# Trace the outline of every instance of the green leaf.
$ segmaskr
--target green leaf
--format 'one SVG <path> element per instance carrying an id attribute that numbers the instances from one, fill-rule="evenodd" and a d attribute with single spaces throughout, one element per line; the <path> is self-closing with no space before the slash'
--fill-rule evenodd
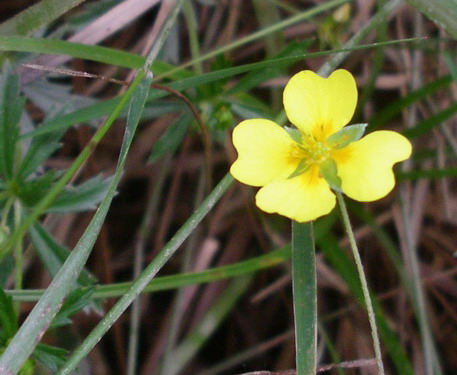
<path id="1" fill-rule="evenodd" d="M 60 139 L 64 133 L 64 129 L 61 129 L 33 137 L 32 141 L 24 157 L 18 170 L 18 179 L 24 179 L 32 173 L 54 153 L 60 146 Z"/>
<path id="2" fill-rule="evenodd" d="M 1 341 L 6 341 L 10 338 L 14 336 L 18 328 L 17 323 L 17 317 L 13 307 L 12 298 L 6 295 L 2 288 L 0 288 L 0 322 L 2 330 L 1 329 L 0 336 L 0 344 L 6 343 Z"/>
<path id="3" fill-rule="evenodd" d="M 175 122 L 168 126 L 165 132 L 153 146 L 151 153 L 148 159 L 148 162 L 155 162 L 161 158 L 167 153 L 173 154 L 176 150 L 180 144 L 193 120 L 193 115 L 190 113 L 183 113 Z"/>
<path id="4" fill-rule="evenodd" d="M 315 248 L 312 222 L 300 223 L 292 221 L 292 278 L 295 331 L 296 353 L 296 364 L 297 374 L 310 375 L 316 375 L 317 353 L 317 293 L 316 270 Z"/>
<path id="5" fill-rule="evenodd" d="M 50 206 L 47 210 L 47 212 L 61 213 L 72 212 L 79 212 L 96 209 L 98 204 L 104 199 L 111 183 L 112 177 L 104 179 L 99 175 L 98 175 L 77 186 L 67 186 L 64 190 Z"/>
<path id="6" fill-rule="evenodd" d="M 339 191 L 341 191 L 341 180 L 337 173 L 337 167 L 336 162 L 332 159 L 327 159 L 327 160 L 323 162 L 319 165 L 321 174 L 332 189 Z"/>
<path id="7" fill-rule="evenodd" d="M 30 181 L 24 182 L 18 187 L 17 195 L 21 200 L 24 205 L 28 207 L 32 207 L 38 203 L 46 194 L 49 190 L 56 178 L 57 172 L 53 170 L 50 170 L 43 175 Z"/>
<path id="8" fill-rule="evenodd" d="M 29 35 L 35 31 L 47 25 L 66 12 L 84 1 L 85 0 L 43 0 L 29 7 L 25 10 L 0 25 L 0 35 Z"/>
<path id="9" fill-rule="evenodd" d="M 453 116 L 457 111 L 457 103 L 453 103 L 446 108 L 432 115 L 431 116 L 415 125 L 414 127 L 406 129 L 403 133 L 408 138 L 412 139 L 425 134 L 428 134 L 432 129 L 441 124 Z"/>
<path id="10" fill-rule="evenodd" d="M 455 0 L 406 0 L 409 4 L 416 8 L 434 22 L 438 26 L 443 28 L 455 39 L 457 39 L 457 26 L 455 21 L 457 18 L 457 4 Z"/>
<path id="11" fill-rule="evenodd" d="M 19 124 L 25 100 L 24 98 L 19 96 L 19 80 L 18 76 L 12 74 L 9 64 L 5 64 L 0 79 L 0 172 L 7 180 L 12 180 L 14 172 L 14 163 L 16 151 L 16 144 L 19 134 Z"/>
<path id="12" fill-rule="evenodd" d="M 52 373 L 56 373 L 59 367 L 60 367 L 65 363 L 68 352 L 67 350 L 53 346 L 48 345 L 39 343 L 36 347 L 32 355 L 36 360 L 42 363 L 52 371 Z"/>
<path id="13" fill-rule="evenodd" d="M 297 143 L 300 144 L 302 143 L 302 135 L 300 131 L 298 129 L 286 126 L 284 126 L 284 128 L 292 139 Z"/>
<path id="14" fill-rule="evenodd" d="M 420 100 L 425 99 L 426 97 L 435 93 L 440 89 L 447 87 L 452 81 L 451 75 L 447 75 L 438 78 L 424 85 L 418 89 L 399 99 L 393 102 L 389 105 L 385 107 L 380 111 L 376 113 L 370 121 L 368 128 L 371 131 L 387 123 L 400 113 L 401 111 Z"/>
<path id="15" fill-rule="evenodd" d="M 4 259 L 0 260 L 0 287 L 5 287 L 5 285 L 6 281 L 13 271 L 14 269 L 14 259 L 12 255 L 7 255 Z M 2 243 L 1 241 L 0 244 Z"/>
<path id="16" fill-rule="evenodd" d="M 289 176 L 288 175 L 288 179 L 291 179 L 302 174 L 303 173 L 307 170 L 308 170 L 310 166 L 307 162 L 307 158 L 303 158 L 298 164 L 294 172 Z"/>
<path id="17" fill-rule="evenodd" d="M 71 324 L 72 322 L 70 318 L 75 314 L 91 303 L 91 296 L 94 290 L 93 288 L 78 288 L 69 294 L 65 301 L 60 310 L 51 323 L 50 328 L 55 328 Z"/>
<path id="18" fill-rule="evenodd" d="M 65 261 L 70 254 L 70 251 L 65 247 L 57 242 L 53 236 L 43 228 L 41 224 L 37 223 L 30 228 L 29 232 L 32 243 L 39 257 L 52 277 L 54 277 L 62 266 Z M 98 281 L 94 275 L 84 268 L 79 276 L 78 281 L 79 285 L 87 287 L 92 285 Z"/>
<path id="19" fill-rule="evenodd" d="M 327 142 L 329 146 L 335 149 L 340 149 L 345 147 L 351 143 L 356 141 L 360 139 L 364 134 L 367 124 L 366 123 L 362 124 L 356 124 L 343 127 L 341 130 L 331 135 L 327 138 Z"/>

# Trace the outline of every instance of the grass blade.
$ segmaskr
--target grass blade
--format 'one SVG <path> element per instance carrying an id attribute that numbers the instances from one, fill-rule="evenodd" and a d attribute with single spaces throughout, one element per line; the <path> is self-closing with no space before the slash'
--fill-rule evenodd
<path id="1" fill-rule="evenodd" d="M 71 9 L 85 1 L 86 0 L 42 0 L 42 1 L 28 8 L 17 15 L 1 24 L 0 25 L 0 35 L 30 35 L 35 31 L 47 25 Z"/>
<path id="2" fill-rule="evenodd" d="M 296 367 L 297 375 L 316 375 L 317 337 L 317 294 L 315 253 L 313 231 L 313 225 L 311 222 L 307 223 L 302 223 L 292 222 L 292 266 L 294 313 L 295 327 L 296 357 Z"/>

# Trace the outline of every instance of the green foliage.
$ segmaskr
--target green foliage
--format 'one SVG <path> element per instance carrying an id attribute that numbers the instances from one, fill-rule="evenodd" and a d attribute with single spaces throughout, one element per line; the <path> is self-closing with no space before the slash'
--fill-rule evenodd
<path id="1" fill-rule="evenodd" d="M 12 74 L 9 64 L 4 64 L 3 70 L 0 76 L 0 172 L 4 179 L 11 181 L 13 178 L 15 167 L 16 144 L 18 140 L 19 132 L 19 122 L 21 117 L 25 99 L 19 96 L 19 80 L 18 76 Z"/>

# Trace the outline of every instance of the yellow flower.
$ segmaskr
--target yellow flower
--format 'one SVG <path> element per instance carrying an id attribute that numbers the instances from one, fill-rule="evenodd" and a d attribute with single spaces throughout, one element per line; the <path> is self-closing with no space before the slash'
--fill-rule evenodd
<path id="1" fill-rule="evenodd" d="M 296 129 L 283 128 L 268 119 L 252 119 L 241 122 L 233 131 L 233 142 L 239 156 L 231 168 L 231 174 L 239 181 L 249 185 L 262 187 L 256 195 L 256 203 L 259 208 L 269 213 L 278 213 L 300 222 L 310 221 L 330 212 L 335 205 L 336 199 L 332 189 L 338 189 L 354 200 L 365 202 L 377 200 L 385 196 L 393 189 L 395 182 L 392 168 L 395 163 L 405 160 L 411 155 L 412 146 L 404 136 L 392 131 L 376 131 L 362 138 L 366 124 L 359 124 L 345 127 L 353 116 L 357 101 L 357 90 L 354 78 L 347 70 L 335 70 L 328 78 L 323 78 L 310 71 L 302 71 L 292 77 L 285 88 L 283 98 L 284 105 L 287 116 Z"/>

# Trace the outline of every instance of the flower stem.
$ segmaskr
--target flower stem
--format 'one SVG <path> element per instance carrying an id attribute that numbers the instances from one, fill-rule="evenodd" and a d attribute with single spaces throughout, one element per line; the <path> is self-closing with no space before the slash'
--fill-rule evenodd
<path id="1" fill-rule="evenodd" d="M 14 250 L 15 268 L 15 290 L 22 290 L 23 268 L 23 245 L 22 241 L 18 241 L 15 246 Z M 22 213 L 21 212 L 21 205 L 19 200 L 14 200 L 14 226 L 16 227 L 20 226 Z M 20 309 L 20 302 L 16 300 L 15 305 L 15 309 L 19 317 Z"/>
<path id="2" fill-rule="evenodd" d="M 292 267 L 295 332 L 296 354 L 296 375 L 316 375 L 317 321 L 317 305 L 315 252 L 313 230 L 313 226 L 312 222 L 304 223 L 298 223 L 294 221 L 292 224 Z"/>
<path id="3" fill-rule="evenodd" d="M 363 293 L 367 309 L 373 342 L 378 372 L 379 375 L 385 375 L 382 359 L 381 347 L 377 329 L 376 320 L 365 274 L 357 245 L 355 239 L 345 202 L 341 192 L 335 191 L 342 215 L 344 224 L 349 240 L 351 249 L 353 254 L 360 279 Z"/>

